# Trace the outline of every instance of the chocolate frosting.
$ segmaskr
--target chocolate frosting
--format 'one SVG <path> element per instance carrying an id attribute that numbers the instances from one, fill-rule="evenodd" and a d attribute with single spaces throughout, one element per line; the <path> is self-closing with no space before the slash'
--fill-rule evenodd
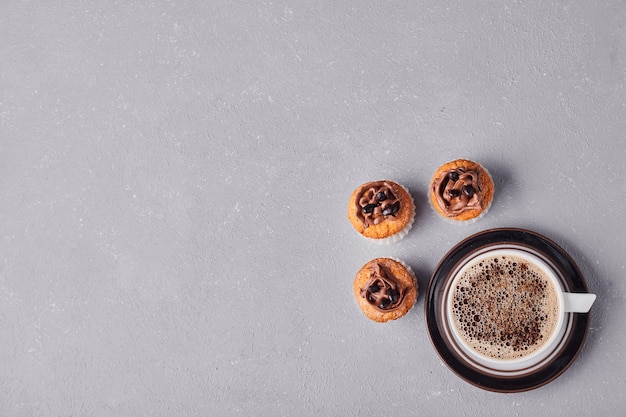
<path id="1" fill-rule="evenodd" d="M 371 225 L 376 225 L 387 219 L 395 220 L 396 216 L 400 209 L 400 200 L 395 191 L 393 185 L 385 181 L 376 181 L 368 184 L 361 189 L 356 198 L 357 208 L 357 216 L 365 228 Z"/>
<path id="2" fill-rule="evenodd" d="M 462 168 L 455 169 L 443 172 L 439 178 L 435 179 L 433 186 L 433 191 L 439 205 L 448 217 L 453 217 L 458 215 L 467 210 L 478 209 L 482 209 L 482 191 L 479 185 L 479 171 L 469 170 Z"/>
<path id="3" fill-rule="evenodd" d="M 379 263 L 374 263 L 369 267 L 370 271 L 370 277 L 363 288 L 360 291 L 360 295 L 368 301 L 368 303 L 380 311 L 387 312 L 397 309 L 401 304 L 406 293 L 406 288 L 401 288 L 401 284 L 383 267 Z"/>

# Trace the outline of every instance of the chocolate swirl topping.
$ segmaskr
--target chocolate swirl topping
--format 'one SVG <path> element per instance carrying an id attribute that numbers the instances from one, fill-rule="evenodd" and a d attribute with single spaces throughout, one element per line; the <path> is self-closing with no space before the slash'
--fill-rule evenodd
<path id="1" fill-rule="evenodd" d="M 360 289 L 360 295 L 368 301 L 372 306 L 381 311 L 386 312 L 391 311 L 399 307 L 403 300 L 406 293 L 406 289 L 401 288 L 395 278 L 378 263 L 374 263 L 370 268 L 370 277 L 366 283 L 364 288 Z"/>
<path id="2" fill-rule="evenodd" d="M 396 195 L 391 184 L 384 181 L 377 181 L 369 184 L 361 190 L 357 198 L 357 216 L 365 228 L 371 225 L 376 225 L 390 217 L 394 220 L 400 208 L 400 199 Z"/>
<path id="3" fill-rule="evenodd" d="M 439 205 L 450 218 L 458 215 L 467 210 L 478 209 L 482 208 L 481 190 L 479 186 L 479 175 L 477 171 L 469 170 L 467 171 L 463 168 L 458 168 L 443 173 L 433 184 L 433 190 Z"/>

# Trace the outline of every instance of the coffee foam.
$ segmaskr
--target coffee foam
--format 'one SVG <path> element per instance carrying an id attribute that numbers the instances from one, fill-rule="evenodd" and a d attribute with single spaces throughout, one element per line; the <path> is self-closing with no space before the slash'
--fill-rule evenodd
<path id="1" fill-rule="evenodd" d="M 541 348 L 549 339 L 558 323 L 559 301 L 553 284 L 540 267 L 521 257 L 507 254 L 485 258 L 465 269 L 452 292 L 452 317 L 459 334 L 469 346 L 486 357 L 507 360 L 524 358 Z"/>

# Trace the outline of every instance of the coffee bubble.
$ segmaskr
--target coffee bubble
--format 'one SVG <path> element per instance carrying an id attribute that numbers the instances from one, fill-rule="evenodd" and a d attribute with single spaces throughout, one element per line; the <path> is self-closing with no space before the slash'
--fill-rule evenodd
<path id="1" fill-rule="evenodd" d="M 531 354 L 546 343 L 555 329 L 558 319 L 559 305 L 556 289 L 540 267 L 520 257 L 507 254 L 484 259 L 465 269 L 452 293 L 452 307 L 453 321 L 460 335 L 468 345 L 485 356 L 496 359 L 519 359 Z"/>

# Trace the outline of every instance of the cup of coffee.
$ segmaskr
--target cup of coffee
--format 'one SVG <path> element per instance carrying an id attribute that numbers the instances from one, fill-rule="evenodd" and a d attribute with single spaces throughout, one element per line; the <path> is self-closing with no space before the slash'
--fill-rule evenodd
<path id="1" fill-rule="evenodd" d="M 521 370 L 527 372 L 553 358 L 566 342 L 571 313 L 587 313 L 596 298 L 595 294 L 567 292 L 563 287 L 563 280 L 558 269 L 540 254 L 526 247 L 510 245 L 495 245 L 476 251 L 459 262 L 451 271 L 445 287 L 440 312 L 448 339 L 455 353 L 466 362 L 477 368 L 496 374 L 508 375 Z"/>

